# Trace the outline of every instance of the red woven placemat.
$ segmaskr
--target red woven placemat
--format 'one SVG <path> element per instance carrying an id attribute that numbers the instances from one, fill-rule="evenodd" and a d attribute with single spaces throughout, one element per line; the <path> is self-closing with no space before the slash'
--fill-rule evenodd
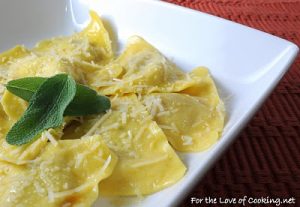
<path id="1" fill-rule="evenodd" d="M 232 197 L 239 198 L 245 196 L 258 198 L 262 197 L 277 198 L 287 198 L 294 197 L 297 203 L 293 205 L 280 205 L 283 206 L 300 206 L 300 57 L 298 56 L 296 61 L 263 106 L 230 148 L 200 182 L 180 206 L 204 206 L 202 205 L 191 205 L 191 197 L 196 197 L 200 198 L 211 197 L 219 199 L 219 197 L 228 198 Z M 205 12 L 225 18 L 281 37 L 300 45 L 300 0 L 166 0 L 169 2 Z M 275 204 L 268 205 L 250 205 L 253 206 L 275 206 Z"/>

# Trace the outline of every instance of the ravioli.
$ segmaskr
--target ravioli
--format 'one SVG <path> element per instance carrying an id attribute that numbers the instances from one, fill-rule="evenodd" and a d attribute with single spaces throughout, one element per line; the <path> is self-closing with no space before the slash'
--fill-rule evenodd
<path id="1" fill-rule="evenodd" d="M 33 50 L 36 54 L 41 55 L 51 55 L 58 58 L 67 59 L 72 62 L 77 60 L 86 62 L 90 63 L 105 64 L 110 61 L 113 57 L 111 42 L 108 33 L 103 24 L 101 20 L 95 12 L 90 12 L 91 20 L 87 27 L 82 31 L 69 37 L 65 37 L 55 38 L 48 40 L 43 41 L 37 44 L 37 45 Z"/>
<path id="2" fill-rule="evenodd" d="M 183 93 L 193 96 L 197 96 L 198 97 L 204 102 L 212 107 L 216 107 L 218 106 L 222 107 L 220 105 L 222 101 L 220 98 L 215 84 L 209 73 L 208 69 L 204 67 L 197 67 L 190 72 L 189 75 L 192 80 L 191 84 L 187 85 L 181 90 L 178 92 Z"/>
<path id="3" fill-rule="evenodd" d="M 18 45 L 13 48 L 0 54 L 0 65 L 2 66 L 6 64 L 8 64 L 15 59 L 24 57 L 30 53 L 31 52 L 24 47 L 25 46 Z"/>
<path id="4" fill-rule="evenodd" d="M 100 64 L 106 64 L 106 62 L 113 58 L 113 55 L 108 34 L 99 17 L 93 12 L 91 12 L 91 23 L 81 32 L 68 37 L 61 37 L 43 41 L 39 43 L 31 51 L 22 46 L 18 46 L 0 55 L 0 88 L 1 108 L 0 145 L 0 160 L 5 160 L 9 162 L 18 164 L 26 162 L 36 158 L 49 141 L 45 136 L 42 136 L 32 143 L 18 147 L 7 144 L 5 140 L 6 133 L 21 116 L 28 106 L 26 102 L 4 90 L 4 85 L 7 81 L 25 77 L 38 76 L 47 77 L 59 73 L 70 73 L 78 82 L 85 83 L 85 75 L 94 70 L 99 70 Z M 50 130 L 50 135 L 57 139 L 61 137 L 63 127 L 54 130 Z"/>
<path id="5" fill-rule="evenodd" d="M 8 162 L 16 164 L 20 164 L 28 162 L 36 158 L 47 144 L 48 143 L 48 139 L 46 135 L 42 133 L 41 137 L 32 143 L 30 143 L 20 146 L 9 145 L 5 139 L 6 135 L 9 130 L 13 125 L 22 115 L 26 109 L 28 104 L 24 101 L 16 96 L 7 91 L 5 91 L 0 103 L 1 111 L 1 115 L 0 122 L 1 120 L 0 133 L 0 160 L 4 160 Z M 54 129 L 50 129 L 47 133 L 48 137 L 50 136 L 57 140 L 62 136 L 62 130 L 63 126 L 60 128 Z M 69 120 L 65 119 L 65 120 L 66 123 Z"/>
<path id="6" fill-rule="evenodd" d="M 62 138 L 81 137 L 84 133 L 91 134 L 100 134 L 103 138 L 110 149 L 114 151 L 119 156 L 119 161 L 115 169 L 110 177 L 99 184 L 100 194 L 107 195 L 141 195 L 153 193 L 169 186 L 177 182 L 184 175 L 186 168 L 169 144 L 163 132 L 156 123 L 151 120 L 151 117 L 142 104 L 140 103 L 135 95 L 117 98 L 112 99 L 112 112 L 103 116 L 99 121 L 93 124 L 87 120 L 83 120 L 83 125 L 71 130 L 70 134 Z"/>
<path id="7" fill-rule="evenodd" d="M 224 104 L 220 99 L 215 85 L 206 68 L 196 68 L 190 73 L 190 77 L 197 81 L 178 93 L 155 93 L 144 96 L 144 103 L 148 110 L 167 136 L 169 141 L 176 150 L 186 152 L 193 152 L 202 151 L 208 148 L 218 140 L 222 132 L 224 125 L 225 113 Z"/>
<path id="8" fill-rule="evenodd" d="M 1 100 L 1 104 L 3 108 L 3 110 L 6 114 L 8 118 L 8 121 L 12 123 L 16 122 L 22 115 L 26 109 L 28 105 L 27 102 L 16 96 L 12 94 L 8 91 L 6 90 Z"/>
<path id="9" fill-rule="evenodd" d="M 103 64 L 106 63 L 110 62 L 114 56 L 112 49 L 112 44 L 110 39 L 109 34 L 100 18 L 99 17 L 96 12 L 92 11 L 90 12 L 91 20 L 89 24 L 83 31 L 79 33 L 79 38 L 82 36 L 87 37 L 89 40 L 90 44 L 94 45 L 97 49 L 97 53 L 100 60 L 96 59 L 92 60 L 93 61 L 102 62 Z M 98 53 L 100 49 L 101 53 Z"/>
<path id="10" fill-rule="evenodd" d="M 131 37 L 121 55 L 115 58 L 110 37 L 101 20 L 95 12 L 90 12 L 91 20 L 85 29 L 71 36 L 53 38 L 39 42 L 33 49 L 27 49 L 23 46 L 18 46 L 0 54 L 0 203 L 4 206 L 37 207 L 76 206 L 80 207 L 91 206 L 99 195 L 116 196 L 148 195 L 172 185 L 180 180 L 186 172 L 186 167 L 173 149 L 184 152 L 197 152 L 207 149 L 218 140 L 223 130 L 225 113 L 224 106 L 215 85 L 206 68 L 200 67 L 188 73 L 181 70 L 153 46 L 140 37 L 136 36 Z M 27 77 L 49 77 L 59 73 L 68 73 L 78 82 L 94 89 L 100 94 L 109 96 L 113 107 L 104 114 L 79 117 L 65 117 L 62 127 L 46 130 L 34 142 L 19 146 L 9 145 L 5 139 L 7 132 L 26 110 L 28 103 L 5 90 L 5 85 L 9 80 Z"/>
<path id="11" fill-rule="evenodd" d="M 57 146 L 51 145 L 47 145 L 44 151 L 38 159 L 32 163 L 25 166 L 17 166 L 1 161 L 0 162 L 0 178 L 1 182 L 0 195 L 0 199 L 1 205 L 8 207 L 13 206 L 27 206 L 36 207 L 45 206 L 49 207 L 54 206 L 91 206 L 98 196 L 98 183 L 102 180 L 109 176 L 112 172 L 117 160 L 116 156 L 109 150 L 102 140 L 100 136 L 84 137 L 79 140 L 63 140 L 59 141 Z"/>
<path id="12" fill-rule="evenodd" d="M 96 83 L 97 86 L 95 87 L 94 85 L 94 88 L 96 88 L 100 86 L 108 86 L 108 85 L 113 87 L 116 83 L 116 81 L 118 82 L 122 81 L 119 78 L 123 75 L 125 71 L 124 68 L 118 63 L 114 62 L 97 69 L 99 70 L 94 70 L 94 72 L 89 74 L 87 77 L 87 82 L 90 83 Z"/>
<path id="13" fill-rule="evenodd" d="M 18 46 L 0 56 L 0 73 L 5 77 L 0 78 L 0 83 L 4 84 L 8 80 L 21 78 L 25 77 L 36 76 L 48 77 L 60 73 L 68 73 L 72 75 L 77 82 L 85 83 L 86 76 L 90 73 L 93 66 L 97 64 L 96 70 L 100 69 L 98 65 L 104 65 L 111 61 L 113 55 L 111 43 L 108 33 L 104 27 L 102 22 L 95 12 L 91 12 L 91 21 L 87 27 L 81 32 L 68 37 L 61 37 L 43 41 L 37 44 L 32 50 L 28 50 L 22 46 Z"/>
<path id="14" fill-rule="evenodd" d="M 46 40 L 41 42 L 30 51 L 23 46 L 18 46 L 0 55 L 0 87 L 1 108 L 0 145 L 0 160 L 5 160 L 9 162 L 18 164 L 30 161 L 38 156 L 48 142 L 47 136 L 42 136 L 32 143 L 18 147 L 7 144 L 5 140 L 6 133 L 21 116 L 27 107 L 26 102 L 4 90 L 4 85 L 9 80 L 32 76 L 51 76 L 55 74 L 64 72 L 71 74 L 78 82 L 85 83 L 85 74 L 95 70 L 99 70 L 100 64 L 105 64 L 113 58 L 113 55 L 108 34 L 99 17 L 93 12 L 91 12 L 91 23 L 81 32 L 68 37 L 55 38 L 50 40 Z M 54 130 L 50 130 L 50 136 L 57 140 L 61 137 L 63 127 Z"/>
<path id="15" fill-rule="evenodd" d="M 92 80 L 88 80 L 88 83 L 104 95 L 135 93 L 149 93 L 158 91 L 161 92 L 177 91 L 183 88 L 179 85 L 188 78 L 186 74 L 178 68 L 165 57 L 155 48 L 143 39 L 137 36 L 134 36 L 129 39 L 126 47 L 124 51 L 114 62 L 116 67 L 123 67 L 123 74 L 119 74 L 115 79 L 107 79 L 106 82 L 102 82 L 95 78 Z M 102 80 L 99 74 L 96 73 L 95 76 Z"/>
<path id="16" fill-rule="evenodd" d="M 9 70 L 7 69 L 14 60 L 21 58 L 29 54 L 30 52 L 23 46 L 18 45 L 18 46 L 15 47 L 7 51 L 0 54 L 0 99 L 4 91 L 5 88 L 3 84 L 7 83 Z"/>
<path id="17" fill-rule="evenodd" d="M 8 121 L 7 120 L 8 118 L 4 110 L 3 111 L 3 107 L 0 103 L 0 124 L 1 122 L 0 127 L 0 138 L 4 136 L 7 132 L 8 128 L 9 130 L 10 125 Z"/>
<path id="18" fill-rule="evenodd" d="M 146 96 L 144 100 L 145 104 L 159 126 L 165 133 L 169 141 L 176 150 L 186 152 L 195 152 L 204 150 L 208 148 L 218 140 L 222 131 L 224 123 L 224 107 L 222 101 L 216 106 L 202 100 L 201 98 L 185 94 L 175 93 L 157 93 Z"/>

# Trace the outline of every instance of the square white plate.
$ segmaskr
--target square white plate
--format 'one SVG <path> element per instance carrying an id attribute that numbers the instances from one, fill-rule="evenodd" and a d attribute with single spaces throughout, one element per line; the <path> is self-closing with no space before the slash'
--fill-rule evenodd
<path id="1" fill-rule="evenodd" d="M 101 14 L 105 21 L 112 25 L 112 29 L 115 33 L 114 39 L 119 41 L 120 45 L 124 45 L 127 38 L 132 35 L 140 35 L 155 46 L 183 69 L 188 71 L 197 66 L 207 66 L 211 72 L 221 95 L 226 104 L 227 118 L 225 129 L 220 141 L 207 151 L 199 153 L 184 154 L 180 155 L 188 168 L 187 174 L 180 182 L 169 188 L 138 201 L 121 200 L 121 206 L 137 206 L 152 207 L 157 206 L 164 207 L 178 204 L 228 146 L 264 101 L 287 70 L 296 56 L 298 49 L 295 44 L 271 35 L 216 17 L 203 13 L 184 8 L 158 1 L 148 0 L 31 0 L 24 1 L 13 0 L 0 0 L 0 52 L 18 44 L 23 44 L 31 46 L 39 40 L 60 35 L 67 35 L 79 30 L 88 22 L 88 10 L 92 9 Z M 110 206 L 109 202 L 120 203 L 117 199 L 100 199 L 94 206 Z"/>

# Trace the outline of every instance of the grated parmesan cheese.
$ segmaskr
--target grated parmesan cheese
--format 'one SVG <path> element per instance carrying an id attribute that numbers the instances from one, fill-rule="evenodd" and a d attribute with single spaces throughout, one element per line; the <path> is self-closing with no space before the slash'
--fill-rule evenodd
<path id="1" fill-rule="evenodd" d="M 126 124 L 127 120 L 127 113 L 126 112 L 122 112 L 122 116 L 121 114 L 122 118 L 121 116 L 122 124 Z"/>
<path id="2" fill-rule="evenodd" d="M 143 123 L 142 124 L 143 127 L 141 127 L 135 137 L 135 140 L 139 140 L 142 135 L 147 127 L 147 125 Z"/>
<path id="3" fill-rule="evenodd" d="M 218 105 L 216 107 L 217 113 L 222 114 L 226 113 L 225 112 L 224 104 L 221 100 Z"/>
<path id="4" fill-rule="evenodd" d="M 112 86 L 118 84 L 115 82 L 108 81 L 105 81 L 101 82 L 90 84 L 95 87 L 99 87 Z"/>
<path id="5" fill-rule="evenodd" d="M 50 203 L 54 202 L 54 193 L 51 188 L 49 188 L 47 189 L 48 193 L 48 200 Z"/>
<path id="6" fill-rule="evenodd" d="M 192 124 L 192 128 L 198 126 L 198 125 L 202 125 L 203 123 L 203 121 L 199 121 L 197 122 L 196 122 Z"/>
<path id="7" fill-rule="evenodd" d="M 79 167 L 84 159 L 84 157 L 90 152 L 86 152 L 78 154 L 77 154 L 75 162 L 75 166 L 73 167 L 77 168 Z M 90 151 L 94 151 L 102 144 L 98 142 L 97 144 L 93 145 L 93 147 L 88 150 Z"/>
<path id="8" fill-rule="evenodd" d="M 84 157 L 86 153 L 85 154 L 83 153 L 79 154 L 77 154 L 75 162 L 75 166 L 73 167 L 78 168 L 82 162 Z"/>
<path id="9" fill-rule="evenodd" d="M 179 111 L 179 109 L 173 109 L 169 112 L 174 113 L 175 113 Z"/>
<path id="10" fill-rule="evenodd" d="M 129 139 L 132 139 L 132 133 L 129 129 L 127 132 Z"/>
<path id="11" fill-rule="evenodd" d="M 120 126 L 119 123 L 116 123 L 112 124 L 106 127 L 104 127 L 98 131 L 96 132 L 101 133 L 108 131 L 112 129 L 115 129 L 119 127 Z"/>
<path id="12" fill-rule="evenodd" d="M 110 68 L 108 71 L 109 75 L 113 75 L 113 72 Z"/>
<path id="13" fill-rule="evenodd" d="M 114 103 L 117 99 L 119 95 L 120 94 L 116 94 L 111 100 L 112 105 L 113 103 L 113 101 Z"/>
<path id="14" fill-rule="evenodd" d="M 2 155 L 0 155 L 0 160 L 1 160 L 5 161 L 9 163 L 13 163 L 19 165 L 31 164 L 39 160 L 39 158 L 32 160 L 21 160 L 11 159 L 6 157 Z"/>
<path id="15" fill-rule="evenodd" d="M 165 125 L 158 125 L 161 129 L 173 130 L 175 129 L 171 126 Z"/>
<path id="16" fill-rule="evenodd" d="M 139 93 L 137 94 L 137 98 L 140 102 L 142 100 L 142 96 L 141 93 Z"/>
<path id="17" fill-rule="evenodd" d="M 157 112 L 157 109 L 155 105 L 154 107 L 151 108 L 150 113 L 152 117 L 156 117 L 155 116 Z"/>
<path id="18" fill-rule="evenodd" d="M 45 192 L 44 188 L 42 188 L 38 182 L 34 181 L 34 184 L 33 182 L 36 192 L 39 194 L 43 194 Z"/>
<path id="19" fill-rule="evenodd" d="M 158 99 L 155 99 L 155 103 L 159 109 L 161 113 L 162 112 L 164 111 L 164 107 L 163 106 L 160 98 L 156 98 Z"/>
<path id="20" fill-rule="evenodd" d="M 162 111 L 164 112 L 160 112 L 155 115 L 159 117 L 161 116 L 165 116 L 166 115 L 167 116 L 171 114 L 171 112 L 169 111 Z"/>
<path id="21" fill-rule="evenodd" d="M 192 145 L 193 143 L 193 138 L 191 136 L 183 135 L 184 136 L 181 136 L 182 141 L 183 139 L 183 145 Z"/>
<path id="22" fill-rule="evenodd" d="M 72 205 L 72 203 L 71 203 L 67 202 L 69 203 L 65 203 L 61 206 L 64 207 L 71 207 Z"/>
<path id="23" fill-rule="evenodd" d="M 57 146 L 58 142 L 56 140 L 52 135 L 53 134 L 49 133 L 49 131 L 45 131 L 45 133 L 44 131 L 42 136 L 45 136 L 51 143 L 52 144 L 55 146 Z"/>
<path id="24" fill-rule="evenodd" d="M 122 80 L 117 78 L 113 78 L 112 80 L 118 82 L 124 82 Z"/>
<path id="25" fill-rule="evenodd" d="M 141 107 L 142 108 L 136 109 L 135 110 L 131 112 L 130 116 L 133 118 L 134 118 L 139 114 L 145 111 L 145 109 Z"/>
<path id="26" fill-rule="evenodd" d="M 171 123 L 172 128 L 173 126 L 174 131 L 179 132 L 179 131 L 175 123 Z"/>
<path id="27" fill-rule="evenodd" d="M 141 167 L 152 164 L 159 162 L 160 162 L 167 159 L 168 157 L 168 156 L 166 153 L 164 156 L 153 158 L 145 160 L 140 160 L 140 161 L 135 163 L 130 166 L 130 167 L 135 168 Z"/>
<path id="28" fill-rule="evenodd" d="M 161 129 L 171 130 L 174 131 L 179 132 L 179 131 L 175 124 L 173 123 L 170 125 L 160 125 L 162 124 L 158 125 Z"/>
<path id="29" fill-rule="evenodd" d="M 158 112 L 163 112 L 165 111 L 160 98 L 158 97 L 150 96 L 145 99 L 144 103 L 146 106 L 146 107 L 150 113 L 152 117 L 156 116 L 157 112 L 160 111 Z"/>
<path id="30" fill-rule="evenodd" d="M 69 185 L 67 182 L 65 183 L 64 183 L 63 187 L 64 189 L 68 189 Z"/>
<path id="31" fill-rule="evenodd" d="M 48 198 L 50 202 L 50 200 L 49 198 L 53 199 L 53 202 L 55 198 L 60 198 L 68 196 L 72 194 L 80 192 L 85 189 L 89 187 L 94 185 L 95 181 L 94 179 L 93 181 L 85 183 L 77 187 L 66 191 L 56 192 L 51 191 L 51 189 L 48 189 Z M 98 175 L 102 175 L 104 172 L 108 167 L 112 159 L 111 155 L 109 155 L 109 156 L 105 161 L 105 162 L 99 172 Z"/>
<path id="32" fill-rule="evenodd" d="M 93 135 L 99 126 L 109 117 L 112 112 L 111 108 L 110 110 L 108 110 L 106 114 L 102 116 L 102 115 L 101 115 L 98 117 L 103 116 L 93 125 L 93 127 L 83 136 L 89 136 Z"/>

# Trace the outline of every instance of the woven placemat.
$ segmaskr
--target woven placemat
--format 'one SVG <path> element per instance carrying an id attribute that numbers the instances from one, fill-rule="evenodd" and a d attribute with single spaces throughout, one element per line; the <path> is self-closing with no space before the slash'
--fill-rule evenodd
<path id="1" fill-rule="evenodd" d="M 294 197 L 297 203 L 293 205 L 279 205 L 282 206 L 300 206 L 300 57 L 298 56 L 295 62 L 263 106 L 237 139 L 235 142 L 188 196 L 180 206 L 205 206 L 203 205 L 191 205 L 191 197 L 203 198 L 210 197 L 219 199 L 219 197 L 226 198 L 234 197 L 239 198 L 245 196 L 256 198 L 264 197 L 267 198 L 289 198 Z M 215 15 L 264 31 L 291 41 L 300 46 L 300 0 L 166 0 L 169 2 Z M 248 204 L 247 206 L 275 206 L 275 204 L 263 205 L 252 205 Z"/>

